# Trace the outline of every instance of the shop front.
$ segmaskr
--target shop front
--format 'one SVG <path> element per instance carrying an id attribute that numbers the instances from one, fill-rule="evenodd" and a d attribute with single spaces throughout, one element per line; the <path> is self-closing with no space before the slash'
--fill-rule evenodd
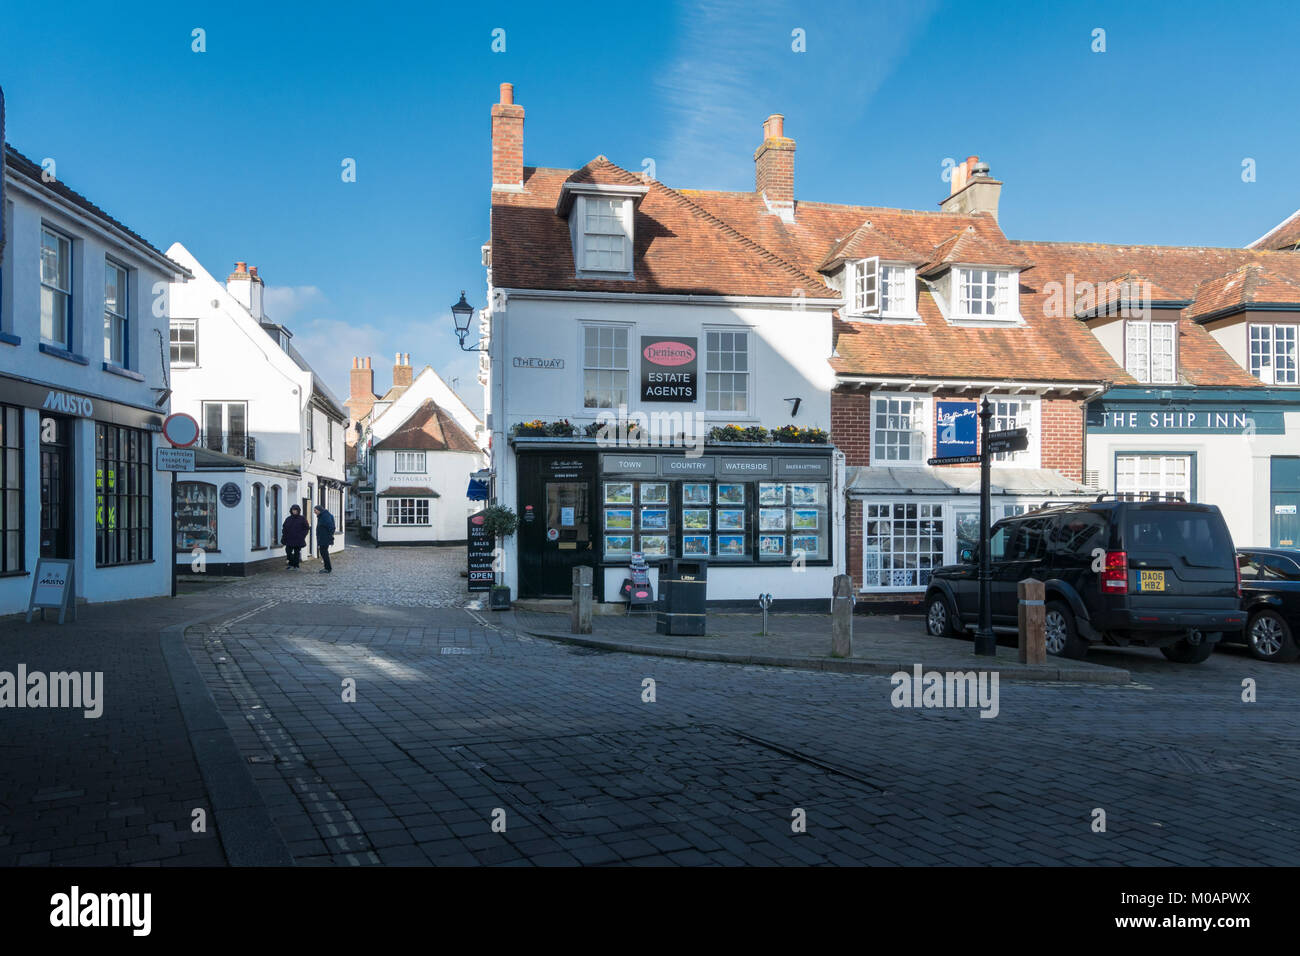
<path id="1" fill-rule="evenodd" d="M 156 596 L 171 590 L 166 562 L 156 560 L 155 529 L 168 526 L 169 481 L 153 470 L 153 452 L 164 416 L 157 411 L 7 375 L 0 375 L 0 614 L 26 609 L 31 575 L 41 557 L 75 560 L 77 598 L 97 601 Z"/>
<path id="2" fill-rule="evenodd" d="M 706 445 L 694 456 L 681 449 L 642 447 L 611 449 L 578 440 L 559 447 L 538 448 L 547 440 L 516 439 L 515 449 L 518 472 L 518 556 L 520 597 L 569 597 L 573 566 L 591 565 L 597 600 L 615 600 L 634 554 L 643 554 L 657 585 L 657 564 L 674 556 L 708 562 L 708 601 L 752 605 L 760 593 L 770 593 L 777 602 L 824 600 L 830 595 L 842 519 L 835 449 L 831 446 L 727 443 L 732 447 Z"/>
<path id="3" fill-rule="evenodd" d="M 1300 544 L 1300 389 L 1271 386 L 1251 388 L 1115 386 L 1089 404 L 1087 415 L 1087 467 L 1098 472 L 1101 484 L 1116 493 L 1142 497 L 1156 495 L 1218 505 L 1238 546 L 1294 547 Z"/>

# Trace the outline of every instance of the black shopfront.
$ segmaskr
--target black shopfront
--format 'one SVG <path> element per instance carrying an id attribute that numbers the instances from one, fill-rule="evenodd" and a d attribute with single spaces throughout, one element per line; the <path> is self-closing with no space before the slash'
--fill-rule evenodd
<path id="1" fill-rule="evenodd" d="M 574 566 L 592 566 L 596 600 L 606 600 L 602 568 L 626 566 L 634 553 L 642 553 L 650 565 L 671 557 L 702 558 L 715 567 L 829 566 L 832 562 L 834 509 L 832 505 L 833 447 L 826 445 L 707 446 L 695 456 L 678 449 L 634 448 L 607 450 L 592 442 L 537 448 L 517 439 L 519 597 L 569 597 Z"/>

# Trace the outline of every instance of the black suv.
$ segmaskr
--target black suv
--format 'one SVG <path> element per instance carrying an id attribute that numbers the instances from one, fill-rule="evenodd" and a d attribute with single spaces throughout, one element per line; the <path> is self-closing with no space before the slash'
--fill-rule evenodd
<path id="1" fill-rule="evenodd" d="M 1129 501 L 1102 497 L 1093 502 L 1054 506 L 1001 520 L 992 527 L 990 541 L 992 622 L 996 630 L 1017 628 L 1018 581 L 1032 577 L 1045 581 L 1047 652 L 1072 658 L 1084 658 L 1090 643 L 1156 646 L 1173 662 L 1192 663 L 1207 660 L 1223 633 L 1243 630 L 1245 622 L 1236 554 L 1227 528 L 1217 506 L 1160 500 Z M 960 563 L 935 569 L 925 599 L 926 628 L 934 636 L 953 636 L 978 623 L 978 556 L 963 550 Z"/>

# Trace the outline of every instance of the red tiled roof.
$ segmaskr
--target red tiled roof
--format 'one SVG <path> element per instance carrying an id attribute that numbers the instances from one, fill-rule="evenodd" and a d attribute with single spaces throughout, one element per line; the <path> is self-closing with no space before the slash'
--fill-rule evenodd
<path id="1" fill-rule="evenodd" d="M 1248 248 L 1267 250 L 1296 250 L 1300 245 L 1300 210 L 1298 210 L 1264 236 L 1252 243 Z"/>
<path id="2" fill-rule="evenodd" d="M 390 486 L 377 494 L 378 498 L 389 497 L 428 497 L 437 498 L 441 497 L 439 493 L 430 488 L 422 486 Z"/>
<path id="3" fill-rule="evenodd" d="M 1199 320 L 1217 314 L 1241 311 L 1257 304 L 1294 304 L 1300 311 L 1300 285 L 1256 264 L 1249 264 L 1222 276 L 1207 280 L 1197 287 L 1196 300 L 1186 311 L 1187 318 Z"/>
<path id="4" fill-rule="evenodd" d="M 1005 266 L 1015 268 L 1028 268 L 1032 266 L 1025 256 L 1009 244 L 1000 231 L 988 230 L 977 232 L 973 226 L 967 225 L 936 246 L 930 255 L 928 263 L 917 272 L 922 275 L 931 275 L 939 273 L 953 265 L 965 263 L 992 266 Z"/>
<path id="5" fill-rule="evenodd" d="M 492 268 L 494 285 L 505 288 L 550 289 L 585 291 L 826 298 L 838 296 L 814 271 L 808 272 L 756 242 L 681 193 L 653 180 L 648 183 L 599 156 L 580 171 L 592 181 L 649 187 L 636 209 L 634 227 L 634 278 L 630 280 L 576 278 L 568 223 L 554 212 L 562 183 L 576 175 L 573 171 L 525 167 L 523 193 L 494 192 L 492 198 Z"/>
<path id="6" fill-rule="evenodd" d="M 929 257 L 928 252 L 919 252 L 895 240 L 869 220 L 855 230 L 836 242 L 818 267 L 822 271 L 829 271 L 844 261 L 877 256 L 884 260 L 918 264 L 926 262 Z"/>
<path id="7" fill-rule="evenodd" d="M 475 452 L 479 450 L 474 442 L 450 416 L 430 399 L 426 399 L 394 432 L 374 446 L 375 450 L 413 450 Z"/>

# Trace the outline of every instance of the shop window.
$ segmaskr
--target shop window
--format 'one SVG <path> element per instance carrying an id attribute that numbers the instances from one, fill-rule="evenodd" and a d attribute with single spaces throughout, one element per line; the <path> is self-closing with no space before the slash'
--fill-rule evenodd
<path id="1" fill-rule="evenodd" d="M 943 564 L 944 521 L 942 504 L 921 502 L 864 502 L 864 521 L 863 588 L 869 590 L 918 590 L 927 586 L 933 569 Z"/>
<path id="2" fill-rule="evenodd" d="M 175 547 L 178 552 L 189 552 L 196 548 L 215 553 L 218 549 L 218 527 L 217 522 L 218 508 L 217 487 L 213 484 L 201 482 L 178 482 L 176 486 L 176 538 Z"/>
<path id="3" fill-rule="evenodd" d="M 828 534 L 828 485 L 823 482 L 760 482 L 757 486 L 757 553 L 760 561 L 820 560 L 829 557 Z"/>
<path id="4" fill-rule="evenodd" d="M 18 572 L 24 570 L 23 537 L 23 469 L 22 408 L 0 404 L 0 574 Z"/>
<path id="5" fill-rule="evenodd" d="M 264 486 L 260 483 L 253 483 L 252 492 L 249 499 L 251 527 L 251 547 L 257 549 L 262 547 L 263 528 Z"/>
<path id="6" fill-rule="evenodd" d="M 628 331 L 626 327 L 590 325 L 583 328 L 584 343 L 583 402 L 585 408 L 617 408 L 628 403 L 629 377 L 628 350 Z"/>
<path id="7" fill-rule="evenodd" d="M 676 554 L 675 537 L 678 524 L 675 520 L 670 495 L 671 483 L 667 481 L 635 481 L 605 480 L 602 486 L 603 517 L 603 554 L 606 560 L 619 561 L 628 560 L 633 552 L 640 551 L 650 562 Z"/>
<path id="8" fill-rule="evenodd" d="M 151 457 L 152 439 L 149 433 L 141 430 L 96 423 L 96 560 L 98 567 L 152 561 L 152 478 Z"/>
<path id="9" fill-rule="evenodd" d="M 902 395 L 873 395 L 871 450 L 873 463 L 884 465 L 924 464 L 927 440 L 926 423 L 929 406 L 926 398 Z"/>
<path id="10" fill-rule="evenodd" d="M 430 499 L 424 498 L 384 498 L 386 509 L 386 525 L 395 526 L 426 526 L 430 524 Z"/>

